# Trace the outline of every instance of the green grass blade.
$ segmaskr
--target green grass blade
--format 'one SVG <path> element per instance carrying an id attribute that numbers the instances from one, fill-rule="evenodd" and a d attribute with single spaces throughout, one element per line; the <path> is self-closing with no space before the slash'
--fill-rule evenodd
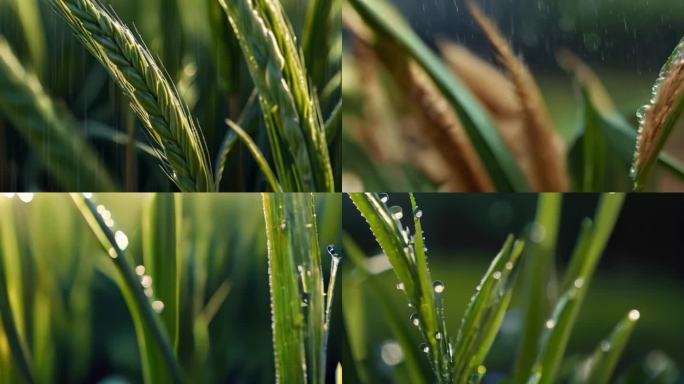
<path id="1" fill-rule="evenodd" d="M 405 21 L 385 1 L 373 0 L 349 0 L 349 2 L 369 26 L 379 33 L 397 42 L 401 48 L 425 70 L 448 101 L 458 115 L 468 136 L 473 144 L 497 189 L 501 191 L 524 191 L 530 188 L 522 172 L 485 111 L 472 94 L 438 57 L 411 29 Z"/>
<path id="2" fill-rule="evenodd" d="M 266 124 L 271 149 L 279 178 L 286 191 L 335 191 L 332 170 L 319 103 L 315 93 L 310 89 L 306 69 L 302 61 L 293 31 L 280 3 L 266 0 L 250 1 L 245 0 L 233 1 L 219 0 L 237 37 L 248 65 L 252 79 L 259 93 L 262 110 Z"/>
<path id="3" fill-rule="evenodd" d="M 514 371 L 514 381 L 519 383 L 523 382 L 534 362 L 537 352 L 538 340 L 545 317 L 550 309 L 547 288 L 549 276 L 554 270 L 554 261 L 563 195 L 554 193 L 539 194 L 535 222 L 527 247 L 524 264 L 523 281 L 526 297 L 524 307 L 523 328 Z M 533 238 L 539 234 L 543 234 L 541 240 Z"/>
<path id="4" fill-rule="evenodd" d="M 44 167 L 49 171 L 56 182 L 63 188 L 70 191 L 116 191 L 117 188 L 100 160 L 83 136 L 73 117 L 67 113 L 60 111 L 51 98 L 46 93 L 38 78 L 24 69 L 5 39 L 0 35 L 0 113 L 7 117 L 17 131 L 28 144 Z"/>
<path id="5" fill-rule="evenodd" d="M 216 188 L 218 191 L 221 182 L 227 161 L 228 156 L 239 139 L 236 133 L 228 129 L 222 141 L 217 155 L 215 161 L 215 172 Z M 247 133 L 250 133 L 258 127 L 256 120 L 258 112 L 257 109 L 257 98 L 258 94 L 255 89 L 251 94 L 246 103 L 236 123 L 237 125 L 246 127 Z"/>
<path id="6" fill-rule="evenodd" d="M 23 35 L 30 57 L 32 70 L 40 77 L 44 76 L 46 47 L 45 36 L 41 15 L 39 3 L 37 0 L 14 0 L 10 1 L 14 8 L 21 27 L 23 31 Z"/>
<path id="7" fill-rule="evenodd" d="M 595 217 L 593 231 L 588 232 L 586 225 L 582 232 L 583 236 L 574 255 L 561 287 L 563 294 L 559 300 L 550 319 L 546 321 L 539 353 L 535 364 L 541 371 L 540 384 L 555 382 L 557 372 L 565 351 L 580 308 L 601 255 L 608 241 L 620 212 L 625 196 L 624 194 L 607 194 L 602 196 Z"/>
<path id="8" fill-rule="evenodd" d="M 152 277 L 152 287 L 155 299 L 163 303 L 161 318 L 174 351 L 178 354 L 179 322 L 179 314 L 180 308 L 179 301 L 181 274 L 182 230 L 182 200 L 181 195 L 166 193 L 152 195 L 143 220 L 143 251 L 144 273 Z"/>
<path id="9" fill-rule="evenodd" d="M 480 282 L 467 307 L 457 334 L 454 359 L 456 363 L 455 377 L 458 383 L 468 383 L 472 376 L 476 374 L 495 338 L 511 299 L 512 291 L 512 285 L 511 274 L 524 247 L 524 242 L 514 240 L 513 236 L 509 236 L 498 255 L 493 260 Z"/>
<path id="10" fill-rule="evenodd" d="M 332 41 L 331 31 L 332 33 L 331 12 L 333 7 L 333 3 L 340 0 L 310 0 L 308 6 L 304 24 L 302 44 L 303 48 L 303 53 L 307 67 L 311 73 L 311 77 L 316 88 L 322 90 L 326 81 L 328 69 L 328 61 L 330 48 Z"/>
<path id="11" fill-rule="evenodd" d="M 306 320 L 301 308 L 304 300 L 303 295 L 298 286 L 298 279 L 297 262 L 295 252 L 306 252 L 308 245 L 304 250 L 294 247 L 293 233 L 303 228 L 290 229 L 294 225 L 287 220 L 288 214 L 287 209 L 291 215 L 293 207 L 285 206 L 285 194 L 263 194 L 263 202 L 268 248 L 269 280 L 271 295 L 271 305 L 273 328 L 273 340 L 276 375 L 276 383 L 306 383 L 307 367 L 305 340 Z"/>
<path id="12" fill-rule="evenodd" d="M 4 331 L 4 335 L 9 346 L 10 357 L 10 361 L 16 368 L 20 374 L 21 379 L 28 383 L 36 383 L 36 375 L 33 368 L 33 362 L 26 345 L 20 333 L 17 322 L 22 316 L 16 313 L 11 302 L 10 297 L 7 267 L 13 264 L 15 268 L 18 267 L 18 250 L 10 245 L 15 243 L 14 234 L 13 224 L 11 216 L 11 206 L 5 206 L 4 202 L 0 202 L 0 206 L 3 210 L 0 213 L 0 240 L 3 240 L 0 244 L 0 325 Z"/>
<path id="13" fill-rule="evenodd" d="M 164 377 L 168 374 L 173 382 L 183 383 L 183 374 L 163 325 L 148 298 L 136 273 L 126 260 L 122 242 L 116 238 L 121 238 L 120 231 L 114 233 L 107 224 L 102 214 L 98 212 L 98 206 L 90 198 L 80 194 L 71 194 L 72 199 L 95 236 L 109 256 L 117 271 L 118 282 L 134 321 L 139 338 L 139 343 L 144 360 L 148 365 L 146 372 L 146 381 L 153 381 L 155 377 Z M 153 342 L 152 347 L 146 344 L 147 340 Z M 157 361 L 161 362 L 162 366 L 154 366 Z M 147 357 L 148 353 L 154 355 Z"/>
<path id="14" fill-rule="evenodd" d="M 389 294 L 378 279 L 373 276 L 365 266 L 363 253 L 356 243 L 346 233 L 343 240 L 344 250 L 354 268 L 354 270 L 368 287 L 369 292 L 376 298 L 379 304 L 384 321 L 386 321 L 396 340 L 401 346 L 411 383 L 422 384 L 429 383 L 426 379 L 428 372 L 423 371 L 421 363 L 422 356 L 401 321 L 402 316 L 392 304 Z M 355 324 L 348 316 L 346 303 L 350 300 L 345 289 L 343 297 L 344 313 L 348 329 Z M 357 354 L 353 355 L 356 364 L 361 364 L 360 361 L 366 357 L 357 351 L 367 347 L 364 345 L 355 345 L 350 349 Z M 361 330 L 353 329 L 346 332 L 358 332 Z M 353 339 L 352 342 L 360 343 L 361 341 Z"/>
<path id="15" fill-rule="evenodd" d="M 333 110 L 325 124 L 325 128 L 328 147 L 332 145 L 340 133 L 342 126 L 342 101 L 340 100 Z"/>
<path id="16" fill-rule="evenodd" d="M 625 347 L 640 316 L 638 310 L 631 310 L 622 321 L 617 324 L 608 338 L 601 342 L 585 364 L 587 371 L 586 377 L 583 377 L 583 382 L 595 384 L 608 384 L 615 369 L 618 361 Z"/>
<path id="17" fill-rule="evenodd" d="M 261 151 L 248 134 L 238 125 L 230 120 L 225 120 L 228 127 L 233 130 L 246 146 L 258 164 L 272 191 L 277 192 L 282 192 L 282 188 Z"/>

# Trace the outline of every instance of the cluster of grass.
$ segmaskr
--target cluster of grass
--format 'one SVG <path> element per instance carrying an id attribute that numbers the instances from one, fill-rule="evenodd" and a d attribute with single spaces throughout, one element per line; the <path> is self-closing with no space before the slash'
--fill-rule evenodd
<path id="1" fill-rule="evenodd" d="M 417 35 L 389 1 L 350 0 L 343 16 L 344 27 L 349 31 L 351 56 L 345 65 L 353 69 L 359 106 L 352 103 L 345 136 L 345 151 L 353 154 L 345 165 L 345 190 L 412 190 L 437 189 L 453 191 L 626 191 L 654 188 L 652 171 L 656 166 L 680 179 L 684 179 L 684 166 L 676 159 L 662 151 L 682 113 L 684 102 L 682 43 L 677 46 L 661 72 L 653 91 L 653 98 L 640 114 L 639 128 L 633 127 L 618 113 L 599 79 L 586 64 L 569 52 L 559 53 L 559 61 L 577 80 L 582 107 L 580 126 L 568 141 L 564 140 L 554 126 L 543 97 L 533 76 L 522 59 L 518 57 L 495 23 L 471 0 L 466 0 L 465 5 L 498 56 L 501 68 L 494 67 L 462 46 L 448 41 L 437 42 L 442 55 L 437 54 Z M 382 176 L 392 169 L 392 178 Z"/>
<path id="2" fill-rule="evenodd" d="M 391 205 L 389 195 L 352 193 L 350 198 L 367 223 L 382 250 L 385 261 L 367 259 L 353 239 L 347 236 L 344 240 L 345 251 L 353 267 L 351 273 L 343 275 L 343 286 L 352 296 L 343 300 L 347 343 L 345 358 L 352 382 L 372 382 L 377 379 L 377 368 L 371 364 L 358 316 L 362 316 L 358 298 L 354 296 L 354 284 L 362 284 L 382 304 L 376 315 L 389 325 L 397 346 L 383 347 L 383 358 L 389 366 L 401 363 L 400 382 L 478 383 L 485 379 L 486 372 L 485 361 L 508 313 L 514 291 L 523 300 L 518 303 L 521 322 L 515 355 L 507 358 L 511 366 L 505 382 L 518 383 L 546 383 L 565 382 L 584 383 L 635 382 L 641 379 L 623 368 L 616 370 L 622 353 L 641 314 L 638 309 L 613 314 L 617 322 L 612 332 L 597 342 L 595 350 L 581 358 L 566 356 L 566 351 L 596 268 L 619 215 L 625 195 L 609 194 L 602 196 L 593 219 L 584 219 L 570 261 L 564 272 L 557 277 L 555 261 L 557 234 L 560 225 L 562 194 L 543 194 L 538 197 L 537 216 L 522 240 L 509 236 L 476 287 L 456 332 L 450 335 L 444 308 L 450 281 L 433 281 L 428 265 L 427 248 L 421 222 L 423 212 L 418 206 L 414 195 L 410 195 L 412 225 L 403 224 L 404 214 L 400 206 Z M 413 314 L 407 317 L 393 303 L 382 280 L 376 276 L 386 262 L 397 278 L 396 288 L 403 293 Z M 658 372 L 643 382 L 677 382 L 670 367 Z M 405 325 L 411 322 L 424 342 L 419 347 Z M 432 372 L 422 370 L 425 358 Z M 504 379 L 498 371 L 497 380 Z M 514 282 L 519 275 L 521 282 Z"/>
<path id="3" fill-rule="evenodd" d="M 263 207 L 258 195 L 197 196 L 176 194 L 127 195 L 95 195 L 78 193 L 69 195 L 23 194 L 0 202 L 0 383 L 21 383 L 96 382 L 114 380 L 151 383 L 254 382 L 323 383 L 333 379 L 340 356 L 333 352 L 339 345 L 332 318 L 339 315 L 334 293 L 339 256 L 336 251 L 318 245 L 339 242 L 340 200 L 337 196 L 294 194 L 264 195 Z M 324 265 L 331 265 L 327 292 L 323 292 Z M 306 267 L 300 274 L 294 266 Z M 269 316 L 269 295 L 273 312 Z"/>
<path id="4" fill-rule="evenodd" d="M 13 0 L 0 3 L 4 13 L 20 16 L 12 23 L 21 28 L 0 28 L 0 34 L 12 34 L 15 49 L 0 39 L 0 115 L 19 135 L 32 154 L 24 161 L 39 160 L 50 178 L 22 185 L 20 189 L 49 189 L 109 191 L 119 189 L 138 190 L 141 181 L 154 190 L 176 188 L 182 191 L 254 190 L 330 192 L 339 189 L 339 145 L 338 132 L 341 125 L 341 32 L 339 25 L 342 1 L 308 1 L 306 12 L 293 23 L 289 16 L 296 2 L 207 0 L 198 5 L 181 0 L 159 0 L 145 7 L 122 1 L 119 6 L 108 7 L 98 0 Z M 85 114 L 80 124 L 66 108 L 58 107 L 61 98 L 71 98 L 66 89 L 53 89 L 56 74 L 47 67 L 67 67 L 67 74 L 83 65 L 94 74 L 85 83 L 78 100 L 71 100 L 68 106 Z M 92 55 L 101 66 L 50 52 L 45 41 L 65 49 L 71 42 L 65 35 L 48 36 L 43 18 L 70 28 L 83 47 Z M 152 49 L 132 25 L 124 22 L 115 12 L 137 9 L 132 20 L 138 28 L 150 22 L 149 7 L 157 6 L 158 24 L 148 36 L 154 36 Z M 122 92 L 130 108 L 109 91 L 101 69 L 105 69 L 114 85 Z M 206 28 L 200 36 L 183 16 L 187 8 Z M 98 147 L 110 151 L 106 156 L 96 156 L 92 140 L 99 137 Z M 106 110 L 94 118 L 88 114 L 102 97 L 106 101 L 96 107 Z M 118 146 L 125 146 L 125 161 L 117 159 Z M 240 148 L 246 148 L 252 159 L 235 152 Z M 137 168 L 144 160 L 150 163 L 147 168 Z M 160 175 L 153 183 L 148 181 L 150 175 Z M 124 131 L 109 126 L 123 124 Z M 25 52 L 18 60 L 14 51 Z M 196 49 L 185 43 L 192 40 Z"/>

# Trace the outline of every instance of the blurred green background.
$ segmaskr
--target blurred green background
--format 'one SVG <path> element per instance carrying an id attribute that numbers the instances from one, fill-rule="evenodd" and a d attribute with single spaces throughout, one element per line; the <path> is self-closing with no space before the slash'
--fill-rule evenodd
<path id="1" fill-rule="evenodd" d="M 618 373 L 662 363 L 662 352 L 681 369 L 684 364 L 684 267 L 680 261 L 684 243 L 684 196 L 663 194 L 645 195 L 630 194 L 627 198 L 619 219 L 601 260 L 570 341 L 568 352 L 571 359 L 587 356 L 610 331 L 618 320 L 632 308 L 641 311 L 641 318 L 618 366 Z M 422 220 L 432 277 L 446 283 L 445 300 L 447 326 L 452 335 L 456 332 L 461 317 L 476 285 L 508 234 L 525 236 L 535 216 L 537 194 L 416 194 L 417 203 L 423 212 Z M 375 296 L 368 294 L 371 282 L 361 279 L 347 263 L 344 278 L 344 311 L 359 322 L 345 325 L 347 334 L 354 331 L 365 341 L 368 366 L 378 382 L 408 382 L 408 370 L 397 357 L 393 334 Z M 418 333 L 408 320 L 411 313 L 401 292 L 395 289 L 396 279 L 387 262 L 377 256 L 380 250 L 367 225 L 346 195 L 343 202 L 343 228 L 358 244 L 369 258 L 366 265 L 379 271 L 375 278 L 391 300 L 391 305 L 400 315 L 398 323 L 410 336 L 417 349 L 421 341 Z M 598 201 L 598 194 L 565 194 L 556 256 L 557 271 L 562 272 L 574 247 L 582 218 L 592 217 Z M 486 362 L 488 373 L 484 382 L 495 382 L 508 372 L 514 360 L 522 318 L 520 310 L 521 298 L 514 293 L 513 302 Z M 388 205 L 403 206 L 405 224 L 410 222 L 410 204 L 406 194 L 390 194 Z M 427 361 L 420 353 L 424 372 L 430 377 Z"/>
<path id="2" fill-rule="evenodd" d="M 0 195 L 0 222 L 6 231 L 9 216 L 15 220 L 19 259 L 4 254 L 10 294 L 22 292 L 14 301 L 20 309 L 20 324 L 42 383 L 138 383 L 143 381 L 135 330 L 125 302 L 115 281 L 111 262 L 67 194 L 23 194 L 10 199 Z M 181 274 L 181 311 L 179 360 L 191 383 L 274 383 L 274 371 L 265 233 L 260 194 L 184 194 L 182 198 L 183 210 L 183 254 Z M 142 264 L 142 212 L 151 196 L 146 194 L 97 194 L 92 198 L 110 211 L 116 227 L 127 234 L 129 243 L 126 253 L 132 266 Z M 339 194 L 317 195 L 319 232 L 325 280 L 328 281 L 329 261 L 325 246 L 340 242 L 341 203 Z M 332 377 L 340 358 L 339 286 L 328 350 L 328 374 Z M 208 313 L 210 306 L 216 310 L 208 326 L 197 320 L 200 313 Z M 0 364 L 12 362 L 5 343 L 0 342 Z M 4 233 L 2 247 L 11 247 Z M 222 300 L 220 291 L 226 289 L 228 294 Z"/>

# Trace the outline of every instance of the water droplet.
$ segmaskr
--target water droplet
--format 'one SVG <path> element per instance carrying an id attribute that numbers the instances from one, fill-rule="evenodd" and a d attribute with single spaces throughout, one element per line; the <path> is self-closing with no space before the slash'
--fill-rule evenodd
<path id="1" fill-rule="evenodd" d="M 153 310 L 157 313 L 161 313 L 162 312 L 164 308 L 164 304 L 163 302 L 159 300 L 154 300 L 156 301 L 153 301 L 151 305 L 152 305 Z"/>
<path id="2" fill-rule="evenodd" d="M 144 265 L 139 265 L 135 267 L 135 271 L 138 276 L 143 276 L 145 273 L 145 269 Z"/>
<path id="3" fill-rule="evenodd" d="M 495 280 L 499 280 L 500 279 L 502 275 L 500 271 L 496 271 L 492 274 L 492 278 Z"/>
<path id="4" fill-rule="evenodd" d="M 600 347 L 603 352 L 607 352 L 611 349 L 611 345 L 607 340 L 606 342 L 605 340 L 601 342 Z"/>
<path id="5" fill-rule="evenodd" d="M 118 255 L 115 249 L 113 248 L 109 248 L 108 252 L 109 256 L 113 258 L 117 258 Z"/>
<path id="6" fill-rule="evenodd" d="M 340 256 L 336 250 L 335 246 L 331 244 L 327 246 L 327 251 L 330 256 L 336 259 L 339 259 L 340 257 Z"/>
<path id="7" fill-rule="evenodd" d="M 545 322 L 545 324 L 546 328 L 551 329 L 555 327 L 556 323 L 556 321 L 552 319 L 550 319 Z"/>
<path id="8" fill-rule="evenodd" d="M 33 199 L 34 198 L 34 194 L 32 193 L 17 193 L 17 197 L 20 198 L 18 199 L 25 203 L 30 203 Z"/>
<path id="9" fill-rule="evenodd" d="M 389 197 L 387 193 L 379 193 L 378 195 L 382 203 L 387 203 L 387 202 L 389 199 Z"/>
<path id="10" fill-rule="evenodd" d="M 144 289 L 144 292 L 147 297 L 151 298 L 153 295 L 153 289 L 151 288 L 148 288 Z"/>
<path id="11" fill-rule="evenodd" d="M 416 326 L 420 326 L 420 319 L 418 314 L 416 313 L 415 313 L 411 315 L 410 318 L 411 323 Z"/>
<path id="12" fill-rule="evenodd" d="M 283 221 L 281 221 L 280 226 L 280 228 L 284 230 L 286 227 L 286 223 L 283 219 Z"/>
<path id="13" fill-rule="evenodd" d="M 581 288 L 582 287 L 584 283 L 584 279 L 582 278 L 578 278 L 574 281 L 573 286 L 577 288 Z"/>
<path id="14" fill-rule="evenodd" d="M 444 293 L 445 287 L 444 283 L 438 280 L 433 282 L 433 291 L 438 294 Z"/>
<path id="15" fill-rule="evenodd" d="M 384 363 L 390 366 L 394 366 L 402 362 L 404 358 L 403 350 L 399 344 L 395 340 L 384 342 L 381 349 L 381 357 Z"/>
<path id="16" fill-rule="evenodd" d="M 400 282 L 396 284 L 396 289 L 402 291 L 405 289 L 404 284 Z"/>
<path id="17" fill-rule="evenodd" d="M 638 310 L 634 309 L 630 311 L 628 316 L 630 320 L 635 321 L 639 319 L 640 317 L 640 313 Z"/>
<path id="18" fill-rule="evenodd" d="M 116 243 L 119 248 L 119 249 L 124 250 L 128 247 L 129 243 L 129 240 L 127 236 L 123 231 L 119 230 L 118 229 L 115 233 L 115 239 Z"/>
<path id="19" fill-rule="evenodd" d="M 114 221 L 110 218 L 106 219 L 105 220 L 105 225 L 110 228 L 112 228 L 114 225 Z"/>
<path id="20" fill-rule="evenodd" d="M 421 345 L 420 343 L 420 349 L 425 353 L 429 353 L 430 349 L 428 345 L 426 343 L 422 343 Z"/>
<path id="21" fill-rule="evenodd" d="M 99 205 L 96 207 L 96 211 L 102 216 L 107 211 L 105 207 L 103 205 Z"/>
<path id="22" fill-rule="evenodd" d="M 305 223 L 305 228 L 309 228 L 308 229 L 313 227 L 313 224 L 311 223 L 307 223 L 306 225 Z"/>
<path id="23" fill-rule="evenodd" d="M 141 278 L 141 286 L 144 288 L 150 288 L 152 284 L 152 280 L 151 276 L 147 275 L 143 275 Z"/>
<path id="24" fill-rule="evenodd" d="M 389 209 L 391 216 L 396 220 L 401 220 L 403 217 L 403 211 L 401 207 L 399 206 L 393 206 L 389 208 Z"/>
<path id="25" fill-rule="evenodd" d="M 15 193 L 3 193 L 3 196 L 9 199 L 12 199 L 15 195 Z"/>
<path id="26" fill-rule="evenodd" d="M 435 339 L 437 340 L 441 340 L 442 336 L 441 331 L 440 333 L 439 331 L 435 333 Z"/>
<path id="27" fill-rule="evenodd" d="M 539 243 L 543 241 L 545 237 L 546 233 L 545 232 L 545 228 L 537 222 L 533 222 L 530 227 L 529 232 L 529 237 L 531 241 L 535 243 Z"/>
<path id="28" fill-rule="evenodd" d="M 511 270 L 513 269 L 514 265 L 512 262 L 508 262 L 505 264 L 505 268 L 510 271 Z"/>
<path id="29" fill-rule="evenodd" d="M 423 214 L 422 210 L 421 210 L 417 208 L 416 209 L 414 212 L 414 216 L 417 218 L 421 218 L 423 215 Z"/>
<path id="30" fill-rule="evenodd" d="M 89 199 L 91 199 L 93 196 L 93 194 L 89 192 L 84 192 L 86 193 L 83 193 L 84 198 Z"/>

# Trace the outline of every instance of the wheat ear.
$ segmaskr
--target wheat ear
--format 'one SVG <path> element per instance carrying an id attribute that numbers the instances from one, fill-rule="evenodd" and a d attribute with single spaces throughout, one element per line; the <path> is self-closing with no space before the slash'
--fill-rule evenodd
<path id="1" fill-rule="evenodd" d="M 309 84 L 301 53 L 296 44 L 294 33 L 279 1 L 271 0 L 219 0 L 239 41 L 248 65 L 251 76 L 259 92 L 260 100 L 267 127 L 269 140 L 277 172 L 285 190 L 290 191 L 334 191 L 333 175 L 319 103 Z"/>
<path id="2" fill-rule="evenodd" d="M 154 143 L 162 159 L 162 168 L 182 191 L 210 191 L 216 189 L 213 179 L 205 142 L 187 107 L 181 100 L 173 84 L 153 58 L 149 51 L 119 19 L 96 0 L 49 0 L 53 7 L 67 22 L 84 45 L 106 68 L 130 100 L 132 107 L 142 122 L 148 135 Z"/>
<path id="3" fill-rule="evenodd" d="M 508 43 L 492 20 L 488 18 L 472 0 L 467 0 L 466 3 L 471 13 L 499 55 L 500 61 L 508 72 L 513 83 L 521 105 L 526 125 L 526 133 L 535 171 L 534 185 L 541 191 L 566 191 L 569 187 L 564 147 L 560 137 L 553 129 L 553 125 L 545 106 L 541 92 L 529 70 L 526 66 L 513 52 Z"/>
<path id="4" fill-rule="evenodd" d="M 26 71 L 12 51 L 5 39 L 0 35 L 0 110 L 11 122 L 13 126 L 34 151 L 44 166 L 51 174 L 54 180 L 65 190 L 112 191 L 117 188 L 102 163 L 78 129 L 74 120 L 66 111 L 60 111 L 46 93 L 37 77 L 33 74 Z"/>
<path id="5" fill-rule="evenodd" d="M 672 55 L 661 71 L 660 75 L 653 88 L 653 97 L 649 104 L 642 108 L 638 113 L 640 122 L 632 172 L 632 176 L 635 180 L 635 189 L 642 190 L 645 182 L 651 169 L 671 132 L 672 127 L 684 109 L 684 39 L 682 39 Z"/>

